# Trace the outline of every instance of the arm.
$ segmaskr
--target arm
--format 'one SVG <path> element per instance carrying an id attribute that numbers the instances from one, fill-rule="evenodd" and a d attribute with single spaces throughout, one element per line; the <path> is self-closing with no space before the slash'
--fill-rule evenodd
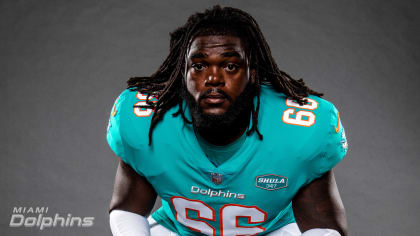
<path id="1" fill-rule="evenodd" d="M 315 228 L 324 228 L 337 230 L 342 236 L 347 236 L 347 226 L 345 210 L 338 191 L 334 176 L 332 171 L 328 171 L 322 176 L 299 190 L 293 199 L 293 210 L 297 224 L 302 232 Z"/>
<path id="2" fill-rule="evenodd" d="M 109 210 L 110 214 L 110 222 L 111 230 L 114 236 L 150 235 L 149 226 L 148 222 L 146 218 L 150 213 L 154 205 L 157 195 L 155 191 L 145 178 L 139 175 L 128 165 L 121 161 L 120 160 L 115 179 L 114 190 Z"/>
<path id="3" fill-rule="evenodd" d="M 114 189 L 110 205 L 109 212 L 116 209 L 132 212 L 144 216 L 148 216 L 153 208 L 157 195 L 155 191 L 148 181 L 143 177 L 138 174 L 127 164 L 120 160 L 115 179 Z"/>

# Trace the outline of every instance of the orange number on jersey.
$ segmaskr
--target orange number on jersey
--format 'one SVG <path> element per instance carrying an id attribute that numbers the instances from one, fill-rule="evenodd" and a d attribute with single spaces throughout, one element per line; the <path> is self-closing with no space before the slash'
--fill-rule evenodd
<path id="1" fill-rule="evenodd" d="M 235 204 L 226 204 L 220 208 L 220 224 L 221 236 L 226 235 L 256 235 L 267 230 L 263 227 L 259 226 L 239 226 L 239 218 L 248 218 L 248 224 L 256 224 L 265 222 L 268 214 L 256 206 L 247 206 Z M 194 231 L 207 235 L 216 235 L 216 229 L 203 220 L 215 221 L 215 210 L 205 203 L 199 200 L 193 200 L 182 197 L 175 196 L 171 198 L 171 202 L 176 212 L 176 219 L 182 224 Z M 188 211 L 196 211 L 198 219 L 194 219 L 188 216 Z"/>
<path id="2" fill-rule="evenodd" d="M 136 98 L 140 100 L 140 101 L 136 103 L 134 109 L 133 107 L 133 112 L 136 116 L 141 117 L 146 117 L 150 116 L 153 112 L 153 109 L 149 108 L 145 109 L 147 108 L 135 107 L 138 106 L 144 106 L 149 105 L 146 103 L 147 97 L 147 95 L 142 94 L 139 92 L 137 92 L 136 97 Z"/>
<path id="3" fill-rule="evenodd" d="M 282 118 L 283 122 L 289 124 L 302 126 L 309 127 L 315 124 L 316 116 L 312 111 L 306 111 L 309 110 L 314 110 L 318 108 L 318 102 L 312 99 L 307 98 L 307 104 L 301 105 L 300 105 L 292 100 L 288 99 L 286 99 L 286 105 L 290 107 L 294 107 L 302 109 L 306 109 L 304 110 L 300 110 L 295 113 L 295 109 L 291 108 L 284 110 Z"/>

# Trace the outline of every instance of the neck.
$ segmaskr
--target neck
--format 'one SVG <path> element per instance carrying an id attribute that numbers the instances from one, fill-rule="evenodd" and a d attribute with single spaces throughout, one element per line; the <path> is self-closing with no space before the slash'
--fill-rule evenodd
<path id="1" fill-rule="evenodd" d="M 244 114 L 241 114 L 238 119 L 237 119 L 231 124 L 227 126 L 215 127 L 198 127 L 194 126 L 194 129 L 208 142 L 214 145 L 220 146 L 224 146 L 229 144 L 233 142 L 243 135 L 247 129 L 249 124 L 250 118 L 250 112 L 244 112 Z"/>

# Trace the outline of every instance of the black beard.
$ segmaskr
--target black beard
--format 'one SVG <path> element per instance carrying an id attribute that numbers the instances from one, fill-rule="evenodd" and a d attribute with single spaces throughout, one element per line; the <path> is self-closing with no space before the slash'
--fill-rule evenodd
<path id="1" fill-rule="evenodd" d="M 185 100 L 191 114 L 193 126 L 198 130 L 219 130 L 224 131 L 231 130 L 239 126 L 248 125 L 253 102 L 253 99 L 256 94 L 256 90 L 254 85 L 248 83 L 245 88 L 243 92 L 239 95 L 234 103 L 229 106 L 228 110 L 224 114 L 218 115 L 211 115 L 203 113 L 203 112 L 199 104 L 195 100 L 185 87 L 183 89 L 182 96 Z M 226 98 L 231 101 L 229 97 Z"/>

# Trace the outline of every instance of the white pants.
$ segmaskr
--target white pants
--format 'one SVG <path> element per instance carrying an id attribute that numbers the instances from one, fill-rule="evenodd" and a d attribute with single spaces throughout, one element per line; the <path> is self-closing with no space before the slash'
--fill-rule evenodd
<path id="1" fill-rule="evenodd" d="M 149 223 L 150 228 L 151 236 L 177 236 L 179 235 L 169 230 L 158 223 L 150 216 L 147 219 Z M 301 233 L 296 223 L 291 223 L 287 225 L 286 225 L 279 229 L 267 235 L 274 236 L 297 236 L 301 235 Z"/>

